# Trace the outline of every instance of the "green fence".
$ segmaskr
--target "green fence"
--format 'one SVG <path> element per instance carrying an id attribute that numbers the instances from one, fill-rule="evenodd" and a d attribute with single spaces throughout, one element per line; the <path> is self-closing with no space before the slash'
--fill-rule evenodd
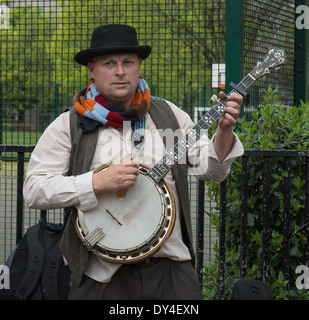
<path id="1" fill-rule="evenodd" d="M 153 48 L 151 56 L 143 62 L 142 75 L 150 86 L 152 94 L 166 98 L 188 112 L 195 121 L 206 111 L 212 94 L 218 94 L 221 87 L 229 90 L 228 85 L 230 81 L 238 82 L 267 52 L 268 48 L 274 46 L 284 48 L 288 56 L 288 64 L 280 70 L 264 80 L 258 82 L 250 88 L 251 102 L 244 110 L 248 116 L 251 110 L 259 106 L 263 98 L 263 91 L 269 85 L 278 89 L 278 93 L 283 103 L 289 106 L 300 98 L 307 99 L 307 63 L 308 55 L 306 51 L 307 37 L 305 31 L 295 28 L 296 6 L 307 5 L 307 1 L 297 1 L 209 0 L 134 0 L 44 1 L 28 0 L 0 1 L 0 145 L 34 145 L 48 124 L 66 108 L 71 105 L 74 94 L 89 83 L 88 69 L 74 62 L 73 58 L 76 52 L 88 47 L 92 30 L 98 25 L 110 23 L 126 23 L 136 27 L 141 44 L 150 44 Z M 0 208 L 0 234 L 4 235 L 5 239 L 0 238 L 0 264 L 14 246 L 14 230 L 10 226 L 14 223 L 16 190 L 14 154 L 3 152 L 2 157 Z M 193 220 L 197 210 L 197 185 L 193 177 L 190 185 L 192 204 Z M 207 255 L 206 260 L 211 258 L 211 246 L 217 235 L 211 230 L 205 237 L 205 244 Z M 39 217 L 36 212 L 26 209 L 27 226 Z"/>
<path id="2" fill-rule="evenodd" d="M 134 25 L 137 29 L 140 43 L 146 43 L 154 47 L 151 56 L 144 62 L 142 74 L 151 87 L 152 94 L 162 96 L 172 101 L 194 115 L 194 107 L 204 107 L 211 94 L 211 67 L 213 63 L 225 63 L 225 23 L 224 18 L 226 1 L 218 0 L 209 2 L 199 1 L 117 1 L 24 1 L 5 2 L 10 9 L 10 28 L 0 30 L 2 106 L 2 144 L 30 144 L 35 143 L 40 134 L 55 116 L 72 103 L 72 98 L 77 91 L 87 85 L 89 80 L 87 68 L 74 63 L 73 57 L 79 50 L 88 47 L 92 30 L 97 26 L 108 23 L 124 23 Z M 23 131 L 22 135 L 17 133 Z"/>
<path id="3" fill-rule="evenodd" d="M 257 62 L 262 60 L 270 48 L 277 47 L 285 50 L 287 57 L 287 61 L 285 66 L 257 82 L 249 89 L 250 97 L 250 102 L 244 109 L 244 114 L 250 117 L 250 113 L 261 105 L 265 92 L 268 86 L 278 90 L 280 102 L 287 106 L 298 105 L 301 100 L 306 101 L 308 98 L 308 54 L 307 50 L 308 34 L 306 29 L 302 29 L 296 28 L 295 23 L 297 17 L 296 12 L 296 8 L 301 5 L 308 5 L 308 1 L 282 1 L 278 0 L 266 1 L 239 0 L 227 1 L 227 82 L 241 80 L 242 76 L 250 72 Z"/>

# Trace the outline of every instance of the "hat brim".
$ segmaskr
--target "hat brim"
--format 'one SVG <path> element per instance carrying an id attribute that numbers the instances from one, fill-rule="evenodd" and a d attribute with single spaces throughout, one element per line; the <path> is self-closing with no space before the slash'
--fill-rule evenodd
<path id="1" fill-rule="evenodd" d="M 148 46 L 143 46 L 121 47 L 100 48 L 96 48 L 86 49 L 79 52 L 74 56 L 74 60 L 79 64 L 87 66 L 88 62 L 92 61 L 95 57 L 109 54 L 120 53 L 137 53 L 142 60 L 146 59 L 150 54 L 152 50 L 152 46 Z"/>

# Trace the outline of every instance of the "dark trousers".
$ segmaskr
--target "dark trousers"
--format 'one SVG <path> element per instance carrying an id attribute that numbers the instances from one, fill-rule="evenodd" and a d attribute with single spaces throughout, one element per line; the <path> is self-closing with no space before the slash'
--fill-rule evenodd
<path id="1" fill-rule="evenodd" d="M 200 285 L 194 269 L 190 261 L 177 262 L 166 258 L 153 259 L 149 262 L 145 263 L 130 264 L 121 266 L 114 275 L 109 283 L 100 283 L 84 275 L 82 283 L 78 287 L 73 283 L 69 298 L 72 300 L 161 300 L 201 300 L 202 298 Z"/>

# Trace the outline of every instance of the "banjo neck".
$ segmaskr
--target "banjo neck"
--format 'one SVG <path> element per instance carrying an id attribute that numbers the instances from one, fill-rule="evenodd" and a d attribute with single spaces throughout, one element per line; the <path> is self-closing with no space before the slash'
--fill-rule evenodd
<path id="1" fill-rule="evenodd" d="M 179 160 L 199 139 L 223 114 L 228 99 L 231 95 L 239 93 L 245 97 L 248 95 L 246 89 L 255 81 L 259 78 L 270 73 L 270 69 L 273 69 L 285 64 L 286 56 L 284 50 L 275 48 L 271 48 L 262 62 L 258 62 L 256 67 L 237 85 L 233 83 L 230 84 L 234 89 L 230 92 L 224 100 L 217 100 L 218 104 L 213 107 L 195 124 L 193 128 L 188 131 L 163 157 L 160 161 L 151 168 L 147 174 L 155 183 L 159 183 Z"/>
<path id="2" fill-rule="evenodd" d="M 151 168 L 147 174 L 155 183 L 159 183 L 179 160 L 183 156 L 186 154 L 186 153 L 214 123 L 223 115 L 225 106 L 228 100 L 227 98 L 226 98 L 213 107 L 195 124 L 193 128 L 188 131 L 160 160 L 160 161 Z M 233 94 L 237 94 L 237 90 L 233 90 L 229 93 L 228 97 Z M 248 88 L 244 85 L 243 85 L 244 89 Z M 240 83 L 238 86 L 242 85 Z"/>

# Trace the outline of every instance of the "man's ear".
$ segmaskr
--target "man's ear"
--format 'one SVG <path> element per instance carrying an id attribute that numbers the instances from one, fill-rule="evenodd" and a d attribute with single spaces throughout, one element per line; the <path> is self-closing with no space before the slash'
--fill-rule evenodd
<path id="1" fill-rule="evenodd" d="M 142 63 L 142 59 L 140 58 L 139 57 L 139 61 L 140 65 L 139 67 L 140 69 L 140 73 L 141 71 Z"/>
<path id="2" fill-rule="evenodd" d="M 88 65 L 87 65 L 90 76 L 93 78 L 94 63 L 92 62 L 88 62 Z"/>

